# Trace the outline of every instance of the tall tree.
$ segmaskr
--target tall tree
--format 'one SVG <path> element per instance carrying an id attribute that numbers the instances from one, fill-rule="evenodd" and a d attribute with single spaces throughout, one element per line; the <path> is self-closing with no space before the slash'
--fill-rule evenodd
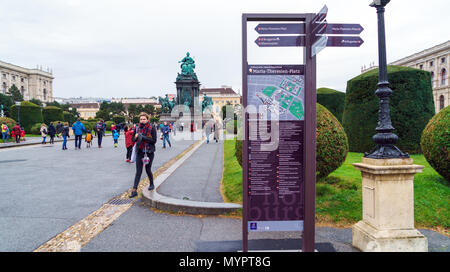
<path id="1" fill-rule="evenodd" d="M 3 95 L 5 94 L 0 94 L 0 105 L 3 105 L 3 110 L 4 114 L 6 117 L 10 117 L 10 108 L 14 103 L 14 102 L 11 96 Z"/>
<path id="2" fill-rule="evenodd" d="M 13 84 L 9 89 L 7 93 L 7 95 L 11 96 L 14 101 L 24 101 L 23 96 L 19 89 Z"/>

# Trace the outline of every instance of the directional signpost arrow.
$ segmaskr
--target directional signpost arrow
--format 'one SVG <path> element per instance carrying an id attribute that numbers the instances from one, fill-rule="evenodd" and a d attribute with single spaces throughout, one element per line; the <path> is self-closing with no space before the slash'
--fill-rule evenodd
<path id="1" fill-rule="evenodd" d="M 359 24 L 334 24 L 328 23 L 326 29 L 324 33 L 317 33 L 320 34 L 337 34 L 354 35 L 358 35 L 365 29 Z"/>
<path id="2" fill-rule="evenodd" d="M 364 42 L 360 37 L 356 36 L 328 36 L 327 46 L 332 47 L 357 47 L 361 46 Z"/>
<path id="3" fill-rule="evenodd" d="M 304 24 L 296 23 L 286 23 L 282 24 L 258 24 L 255 29 L 258 33 L 259 34 L 296 34 L 300 35 L 301 34 L 305 34 L 305 28 Z"/>
<path id="4" fill-rule="evenodd" d="M 279 47 L 300 46 L 305 46 L 305 36 L 261 36 L 263 37 L 258 37 L 255 41 L 256 44 L 260 47 Z"/>

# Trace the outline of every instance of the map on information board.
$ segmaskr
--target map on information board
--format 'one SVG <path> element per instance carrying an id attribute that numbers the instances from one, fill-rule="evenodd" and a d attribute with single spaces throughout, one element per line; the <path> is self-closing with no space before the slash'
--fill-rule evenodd
<path id="1" fill-rule="evenodd" d="M 248 105 L 253 105 L 257 108 L 262 106 L 268 113 L 267 118 L 270 120 L 276 119 L 281 120 L 304 120 L 304 99 L 305 95 L 304 82 L 304 65 L 250 65 L 248 69 Z"/>

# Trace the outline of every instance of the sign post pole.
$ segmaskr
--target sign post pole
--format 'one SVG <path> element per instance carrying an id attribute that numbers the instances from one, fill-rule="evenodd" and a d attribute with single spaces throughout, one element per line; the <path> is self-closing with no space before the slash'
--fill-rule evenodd
<path id="1" fill-rule="evenodd" d="M 312 23 L 313 15 L 309 15 L 306 19 L 305 25 L 307 34 L 304 58 L 305 58 L 304 63 L 306 64 L 305 83 L 306 92 L 305 95 L 305 133 L 304 137 L 306 140 L 304 150 L 304 178 L 305 182 L 304 227 L 302 238 L 302 252 L 314 252 L 315 230 L 315 193 L 316 171 L 316 87 L 316 57 L 312 55 L 312 46 L 313 38 L 312 31 L 313 25 Z"/>

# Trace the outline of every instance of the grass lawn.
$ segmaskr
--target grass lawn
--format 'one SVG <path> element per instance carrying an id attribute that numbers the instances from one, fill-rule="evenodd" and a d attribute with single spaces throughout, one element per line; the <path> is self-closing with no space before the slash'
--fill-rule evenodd
<path id="1" fill-rule="evenodd" d="M 320 225 L 330 225 L 340 227 L 348 227 L 353 224 L 362 219 L 361 173 L 353 167 L 352 163 L 361 162 L 362 153 L 353 153 L 349 152 L 343 165 L 324 179 L 317 181 L 316 186 L 316 222 Z M 412 155 L 415 164 L 425 165 L 423 172 L 415 175 L 414 188 L 414 195 L 415 201 L 414 206 L 415 220 L 416 228 L 428 228 L 436 230 L 448 236 L 450 231 L 450 184 L 428 164 L 423 155 Z M 229 202 L 242 203 L 242 170 L 234 155 L 234 148 L 235 140 L 225 140 L 224 157 L 223 193 Z"/>

